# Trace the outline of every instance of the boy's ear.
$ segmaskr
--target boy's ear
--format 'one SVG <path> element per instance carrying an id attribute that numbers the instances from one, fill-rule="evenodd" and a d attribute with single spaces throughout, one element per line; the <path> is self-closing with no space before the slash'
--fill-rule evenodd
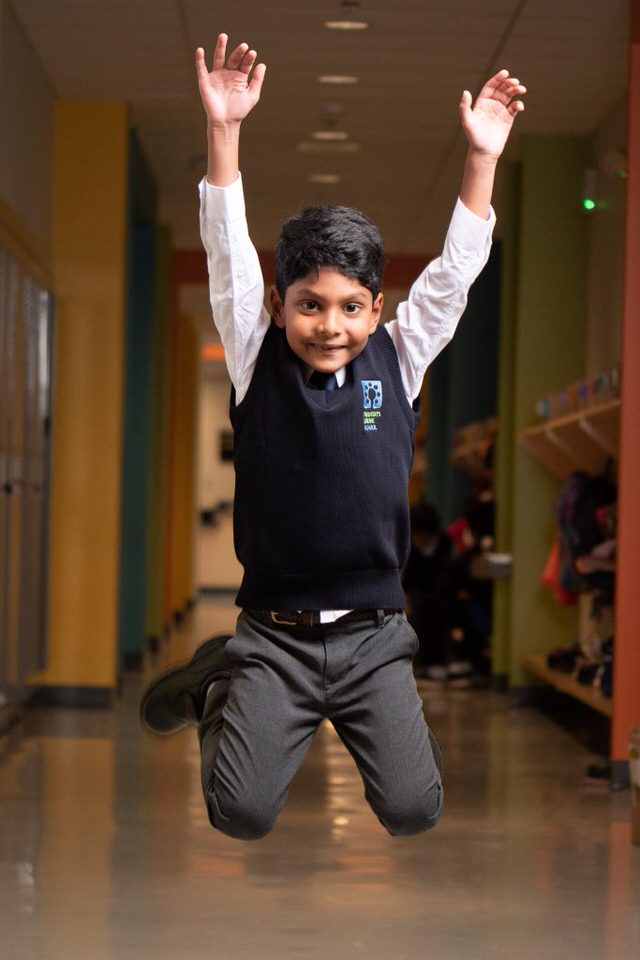
<path id="1" fill-rule="evenodd" d="M 370 333 L 373 333 L 377 326 L 380 320 L 384 299 L 382 291 L 380 292 L 373 302 L 371 317 Z"/>
<path id="2" fill-rule="evenodd" d="M 285 322 L 283 310 L 283 303 L 278 292 L 276 287 L 272 286 L 270 290 L 270 299 L 272 314 L 276 326 L 283 328 L 285 327 Z"/>

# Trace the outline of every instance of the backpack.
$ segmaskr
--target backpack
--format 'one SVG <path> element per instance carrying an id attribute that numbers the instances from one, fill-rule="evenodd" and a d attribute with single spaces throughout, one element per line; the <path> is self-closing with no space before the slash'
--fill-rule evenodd
<path id="1" fill-rule="evenodd" d="M 559 532 L 560 554 L 560 582 L 563 588 L 577 593 L 583 592 L 586 586 L 607 589 L 612 588 L 613 578 L 611 573 L 599 572 L 581 576 L 575 569 L 575 562 L 579 557 L 590 553 L 595 546 L 604 540 L 605 536 L 596 516 L 598 508 L 616 502 L 616 487 L 605 474 L 592 476 L 584 471 L 574 471 L 563 483 L 557 501 L 556 510 Z"/>

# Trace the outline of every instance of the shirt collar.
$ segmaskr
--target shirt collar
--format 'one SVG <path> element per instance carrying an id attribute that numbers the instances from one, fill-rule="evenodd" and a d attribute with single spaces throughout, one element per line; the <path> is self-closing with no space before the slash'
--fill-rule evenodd
<path id="1" fill-rule="evenodd" d="M 346 367 L 344 366 L 334 371 L 339 389 L 344 385 L 346 378 Z M 304 378 L 306 384 L 313 373 L 313 368 L 305 364 L 304 369 Z"/>

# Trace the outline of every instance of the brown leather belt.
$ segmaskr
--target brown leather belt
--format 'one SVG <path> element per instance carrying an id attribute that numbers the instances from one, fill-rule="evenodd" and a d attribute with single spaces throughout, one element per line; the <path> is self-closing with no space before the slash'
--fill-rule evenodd
<path id="1" fill-rule="evenodd" d="M 386 616 L 404 612 L 402 608 L 386 608 L 379 610 L 374 609 L 360 610 L 353 610 L 333 621 L 321 622 L 320 617 L 320 611 L 284 611 L 246 610 L 249 615 L 269 626 L 294 627 L 310 627 L 317 626 L 330 627 L 347 623 L 371 620 L 376 621 Z"/>

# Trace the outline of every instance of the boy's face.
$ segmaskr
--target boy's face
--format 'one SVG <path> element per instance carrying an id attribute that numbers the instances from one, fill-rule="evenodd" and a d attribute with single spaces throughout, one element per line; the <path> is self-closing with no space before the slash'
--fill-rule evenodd
<path id="1" fill-rule="evenodd" d="M 330 267 L 321 267 L 318 271 L 296 281 L 287 288 L 283 303 L 274 287 L 271 291 L 271 304 L 276 325 L 285 329 L 288 343 L 296 355 L 312 368 L 324 372 L 333 372 L 353 360 L 364 348 L 370 335 L 374 332 L 379 320 L 383 299 L 382 293 L 373 300 L 371 292 L 355 280 Z"/>

